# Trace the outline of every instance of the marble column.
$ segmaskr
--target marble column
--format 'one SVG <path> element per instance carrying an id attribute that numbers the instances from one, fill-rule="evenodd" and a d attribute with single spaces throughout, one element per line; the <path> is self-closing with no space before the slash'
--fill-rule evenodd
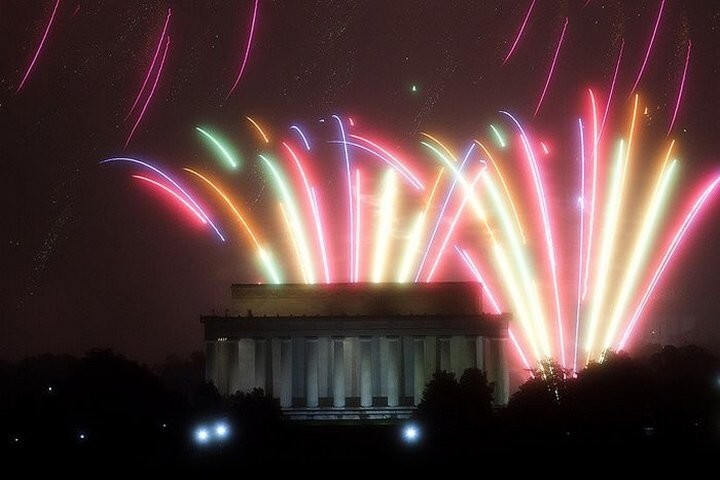
<path id="1" fill-rule="evenodd" d="M 450 338 L 451 337 L 439 337 L 439 366 L 438 370 L 450 372 L 451 370 Z"/>
<path id="2" fill-rule="evenodd" d="M 217 367 L 217 341 L 206 341 L 205 377 L 206 381 L 211 382 L 218 388 Z"/>
<path id="3" fill-rule="evenodd" d="M 387 347 L 388 351 L 387 358 L 387 402 L 388 406 L 393 407 L 399 406 L 400 387 L 400 379 L 401 375 L 400 368 L 400 337 L 387 337 Z"/>
<path id="4" fill-rule="evenodd" d="M 291 338 L 280 338 L 280 375 L 281 379 L 280 392 L 280 404 L 282 408 L 292 407 L 292 342 Z"/>
<path id="5" fill-rule="evenodd" d="M 471 368 L 479 368 L 477 364 L 476 345 L 476 337 L 469 337 L 471 336 L 465 338 L 465 354 L 464 369 Z"/>
<path id="6" fill-rule="evenodd" d="M 271 395 L 271 389 L 269 386 L 269 378 L 267 364 L 268 351 L 267 340 L 263 338 L 258 338 L 253 340 L 254 346 L 254 362 L 255 378 L 254 387 L 263 389 L 263 390 L 267 395 Z"/>
<path id="7" fill-rule="evenodd" d="M 414 404 L 417 405 L 421 402 L 425 384 L 425 337 L 413 337 L 414 351 Z"/>
<path id="8" fill-rule="evenodd" d="M 371 407 L 373 402 L 372 381 L 372 358 L 371 354 L 372 346 L 372 337 L 360 337 L 360 399 L 361 407 Z"/>
<path id="9" fill-rule="evenodd" d="M 215 376 L 217 381 L 216 386 L 220 394 L 225 395 L 229 394 L 229 384 L 230 370 L 229 366 L 230 360 L 230 348 L 228 340 L 224 340 L 217 343 Z"/>
<path id="10" fill-rule="evenodd" d="M 231 395 L 241 389 L 241 377 L 242 373 L 240 368 L 239 359 L 240 343 L 236 340 L 231 340 L 224 342 L 225 346 L 227 359 L 227 394 Z"/>
<path id="11" fill-rule="evenodd" d="M 476 336 L 476 347 L 475 345 L 476 352 L 476 364 L 477 368 L 483 371 L 486 371 L 484 356 L 484 342 L 482 336 Z"/>
<path id="12" fill-rule="evenodd" d="M 318 337 L 307 337 L 305 345 L 305 383 L 306 405 L 312 408 L 318 407 L 319 403 L 319 382 Z"/>
<path id="13" fill-rule="evenodd" d="M 234 388 L 246 392 L 250 391 L 256 386 L 256 380 L 255 376 L 256 372 L 255 359 L 256 355 L 255 350 L 255 341 L 250 338 L 244 338 L 239 340 L 238 344 L 237 361 L 237 368 L 235 375 L 237 378 L 237 382 Z"/>
<path id="14" fill-rule="evenodd" d="M 488 379 L 489 382 L 494 382 L 495 386 L 494 397 L 494 404 L 501 405 L 507 404 L 509 395 L 509 379 L 505 356 L 506 342 L 507 338 L 486 338 L 486 363 Z"/>
<path id="15" fill-rule="evenodd" d="M 345 405 L 345 367 L 344 344 L 344 337 L 333 337 L 333 406 L 337 408 L 343 408 Z"/>

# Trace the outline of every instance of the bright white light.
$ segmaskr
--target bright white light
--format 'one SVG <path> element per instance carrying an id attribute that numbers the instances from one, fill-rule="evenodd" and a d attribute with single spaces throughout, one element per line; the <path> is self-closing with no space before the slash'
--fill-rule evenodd
<path id="1" fill-rule="evenodd" d="M 80 433 L 79 435 L 79 439 L 82 440 L 84 440 L 86 437 L 84 433 Z"/>
<path id="2" fill-rule="evenodd" d="M 48 392 L 52 392 L 53 390 L 52 386 L 48 386 L 47 390 Z"/>
<path id="3" fill-rule="evenodd" d="M 215 434 L 220 438 L 224 438 L 227 436 L 228 432 L 228 428 L 224 423 L 220 423 L 216 425 L 215 430 Z"/>
<path id="4" fill-rule="evenodd" d="M 206 443 L 209 439 L 209 433 L 207 429 L 203 427 L 199 427 L 196 431 L 195 437 L 199 443 Z"/>
<path id="5" fill-rule="evenodd" d="M 420 433 L 419 429 L 414 425 L 406 425 L 403 430 L 403 438 L 409 443 L 414 443 L 419 439 Z"/>

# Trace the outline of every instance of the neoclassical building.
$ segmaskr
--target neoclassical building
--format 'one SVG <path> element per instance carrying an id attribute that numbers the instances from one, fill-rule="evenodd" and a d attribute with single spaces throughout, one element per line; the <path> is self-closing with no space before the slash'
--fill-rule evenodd
<path id="1" fill-rule="evenodd" d="M 206 376 L 224 394 L 260 387 L 278 399 L 286 415 L 299 419 L 360 419 L 407 418 L 420 401 L 425 385 L 437 370 L 453 371 L 459 379 L 466 368 L 475 367 L 485 371 L 489 381 L 495 383 L 495 403 L 505 404 L 508 397 L 508 372 L 505 355 L 509 314 L 495 315 L 483 313 L 481 285 L 469 282 L 394 284 L 268 285 L 237 284 L 232 286 L 232 308 L 229 314 L 200 317 L 204 327 L 207 359 Z"/>

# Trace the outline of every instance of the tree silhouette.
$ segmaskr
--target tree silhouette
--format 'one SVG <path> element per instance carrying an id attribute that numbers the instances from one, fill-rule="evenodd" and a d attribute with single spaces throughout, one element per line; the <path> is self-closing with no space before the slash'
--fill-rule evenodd
<path id="1" fill-rule="evenodd" d="M 516 393 L 511 396 L 506 412 L 506 418 L 513 436 L 520 438 L 528 438 L 531 443 L 535 441 L 534 436 L 544 436 L 550 439 L 562 438 L 567 431 L 567 413 L 568 391 L 570 380 L 569 372 L 561 367 L 558 363 L 549 360 L 542 362 L 538 368 L 532 372 L 531 378 L 521 385 Z"/>
<path id="2" fill-rule="evenodd" d="M 461 377 L 459 383 L 459 390 L 461 406 L 461 412 L 464 418 L 470 428 L 477 429 L 489 423 L 492 417 L 492 412 L 494 385 L 488 382 L 484 372 L 476 368 L 467 368 Z"/>
<path id="3" fill-rule="evenodd" d="M 426 387 L 416 413 L 416 417 L 425 431 L 428 447 L 439 458 L 448 458 L 456 456 L 466 456 L 471 451 L 477 448 L 492 436 L 488 433 L 492 420 L 493 385 L 488 384 L 485 374 L 476 368 L 469 368 L 464 373 L 458 383 L 453 372 L 441 371 L 435 372 L 431 380 Z"/>
<path id="4" fill-rule="evenodd" d="M 631 358 L 623 353 L 607 352 L 602 363 L 592 363 L 579 373 L 572 389 L 571 413 L 574 430 L 588 440 L 601 442 L 611 438 L 616 444 L 621 441 L 635 441 L 653 430 L 653 400 L 655 396 L 655 385 L 651 370 L 640 361 Z"/>
<path id="5" fill-rule="evenodd" d="M 667 438 L 683 438 L 687 447 L 698 442 L 707 443 L 715 439 L 718 422 L 720 418 L 720 360 L 699 347 L 691 346 L 679 347 L 667 346 L 649 358 L 649 366 L 657 381 L 657 394 L 655 400 L 657 432 Z"/>

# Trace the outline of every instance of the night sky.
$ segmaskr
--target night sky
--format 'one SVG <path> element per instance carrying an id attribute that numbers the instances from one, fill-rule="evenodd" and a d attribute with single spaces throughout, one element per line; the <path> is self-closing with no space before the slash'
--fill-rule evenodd
<path id="1" fill-rule="evenodd" d="M 397 150 L 417 153 L 420 131 L 436 133 L 458 150 L 498 120 L 498 109 L 517 113 L 553 151 L 544 159 L 556 201 L 571 203 L 577 140 L 577 116 L 586 111 L 588 86 L 603 92 L 603 106 L 621 43 L 625 43 L 616 89 L 611 126 L 621 133 L 631 104 L 630 93 L 647 48 L 661 1 L 538 0 L 512 58 L 502 65 L 531 1 L 260 1 L 257 22 L 245 71 L 232 95 L 226 99 L 244 56 L 254 1 L 220 2 L 61 1 L 41 52 L 21 91 L 17 91 L 47 26 L 55 0 L 2 2 L 0 6 L 0 336 L 0 357 L 14 358 L 48 351 L 78 353 L 92 347 L 110 347 L 142 361 L 155 362 L 174 352 L 185 353 L 203 346 L 199 315 L 223 311 L 229 300 L 231 283 L 260 280 L 251 253 L 236 234 L 224 244 L 206 229 L 191 225 L 166 198 L 133 180 L 128 166 L 97 165 L 107 157 L 126 156 L 150 160 L 176 173 L 186 166 L 203 168 L 234 186 L 258 223 L 275 222 L 275 200 L 255 156 L 261 146 L 244 116 L 250 115 L 280 139 L 294 138 L 287 129 L 293 122 L 304 126 L 319 145 L 324 182 L 332 184 L 342 180 L 342 157 L 326 142 L 338 139 L 336 130 L 318 121 L 336 114 L 356 120 L 361 131 L 378 132 Z M 683 166 L 683 193 L 720 168 L 720 138 L 716 114 L 720 109 L 720 3 L 714 0 L 667 0 L 648 63 L 637 90 L 650 113 L 643 116 L 642 162 L 663 150 L 690 39 L 692 46 L 687 81 L 673 134 Z M 681 321 L 691 326 L 685 340 L 713 347 L 720 345 L 718 287 L 720 280 L 720 201 L 715 200 L 670 269 L 648 313 L 660 325 Z M 125 119 L 151 62 L 168 9 L 173 9 L 168 31 L 171 41 L 162 75 L 144 117 L 128 146 L 123 147 L 135 117 Z M 241 151 L 242 165 L 237 173 L 222 173 L 215 157 L 195 132 L 195 125 L 211 125 Z M 538 115 L 532 118 L 566 17 L 568 26 L 552 80 Z M 225 231 L 235 232 L 229 217 L 213 212 Z M 444 278 L 469 279 L 463 271 L 450 268 Z M 639 327 L 648 333 L 654 326 L 649 320 Z"/>

